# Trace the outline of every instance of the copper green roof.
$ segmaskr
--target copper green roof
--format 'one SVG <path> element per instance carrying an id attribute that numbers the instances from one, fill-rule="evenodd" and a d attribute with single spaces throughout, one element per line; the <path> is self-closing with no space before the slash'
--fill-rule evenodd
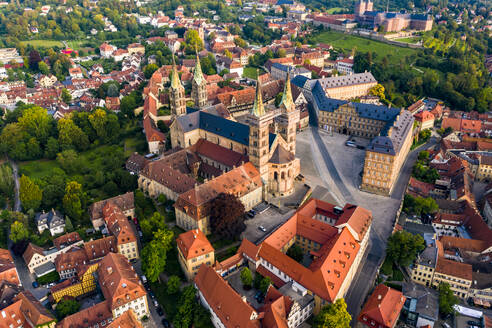
<path id="1" fill-rule="evenodd" d="M 193 78 L 197 85 L 200 85 L 205 82 L 205 79 L 202 72 L 200 61 L 198 54 L 197 53 L 196 59 L 196 63 L 195 67 L 194 74 Z"/>
<path id="2" fill-rule="evenodd" d="M 290 111 L 294 103 L 293 101 L 291 89 L 290 78 L 290 70 L 288 70 L 283 93 L 281 101 L 281 106 L 282 106 L 288 111 Z"/>

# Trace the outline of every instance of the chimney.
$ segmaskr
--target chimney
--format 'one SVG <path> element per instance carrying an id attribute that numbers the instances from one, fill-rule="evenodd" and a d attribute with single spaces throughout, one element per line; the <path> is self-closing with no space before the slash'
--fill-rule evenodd
<path id="1" fill-rule="evenodd" d="M 108 269 L 107 270 L 108 274 L 112 274 L 113 270 L 111 266 L 110 266 L 106 268 Z"/>
<path id="2" fill-rule="evenodd" d="M 378 296 L 378 300 L 381 300 L 382 299 L 382 295 L 379 294 Z"/>
<path id="3" fill-rule="evenodd" d="M 243 302 L 246 303 L 247 303 L 247 299 L 246 296 L 243 295 L 242 298 Z"/>

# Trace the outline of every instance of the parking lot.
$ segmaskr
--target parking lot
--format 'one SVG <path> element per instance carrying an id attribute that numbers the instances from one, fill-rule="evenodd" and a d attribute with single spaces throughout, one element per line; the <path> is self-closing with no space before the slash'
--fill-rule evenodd
<path id="1" fill-rule="evenodd" d="M 247 290 L 244 289 L 240 278 L 240 271 L 238 271 L 228 276 L 226 279 L 230 285 L 239 295 L 244 296 L 245 296 L 249 304 L 254 308 L 258 310 L 263 304 L 258 302 L 258 301 L 255 297 L 255 296 L 258 292 L 258 290 L 254 288 Z"/>
<path id="2" fill-rule="evenodd" d="M 266 236 L 273 231 L 277 227 L 291 216 L 294 210 L 289 210 L 287 213 L 283 214 L 274 206 L 270 206 L 267 210 L 262 213 L 256 214 L 254 218 L 245 221 L 246 229 L 241 236 L 253 242 L 257 242 Z M 266 231 L 260 230 L 260 226 L 264 227 Z"/>

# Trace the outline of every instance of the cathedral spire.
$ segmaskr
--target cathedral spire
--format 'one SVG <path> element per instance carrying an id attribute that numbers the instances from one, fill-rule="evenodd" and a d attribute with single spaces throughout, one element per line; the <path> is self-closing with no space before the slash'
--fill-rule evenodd
<path id="1" fill-rule="evenodd" d="M 290 111 L 293 109 L 294 105 L 291 88 L 290 77 L 290 67 L 287 71 L 287 75 L 286 79 L 283 93 L 280 105 L 282 108 L 282 106 L 287 110 L 285 111 Z"/>
<path id="2" fill-rule="evenodd" d="M 262 96 L 261 83 L 259 78 L 259 74 L 257 74 L 257 78 L 256 93 L 254 104 L 250 113 L 258 117 L 263 116 L 265 113 L 263 101 Z"/>
<path id="3" fill-rule="evenodd" d="M 172 68 L 171 85 L 171 88 L 175 89 L 179 88 L 179 87 L 181 84 L 175 61 L 174 52 L 172 57 L 173 61 Z"/>
<path id="4" fill-rule="evenodd" d="M 201 67 L 200 60 L 198 54 L 198 52 L 196 52 L 196 63 L 194 72 L 193 77 L 197 85 L 201 85 L 203 83 L 204 79 L 204 78 Z"/>

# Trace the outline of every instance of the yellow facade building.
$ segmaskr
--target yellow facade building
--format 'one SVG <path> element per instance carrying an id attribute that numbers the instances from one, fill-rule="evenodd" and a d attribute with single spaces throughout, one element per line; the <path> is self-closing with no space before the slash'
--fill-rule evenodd
<path id="1" fill-rule="evenodd" d="M 203 264 L 211 266 L 215 263 L 214 249 L 203 232 L 199 229 L 194 229 L 181 234 L 177 238 L 178 259 L 182 269 L 188 280 L 192 280 L 198 271 L 199 267 Z"/>
<path id="2" fill-rule="evenodd" d="M 66 280 L 61 283 L 56 285 L 50 290 L 53 298 L 58 303 L 64 296 L 77 297 L 91 292 L 96 289 L 96 281 L 94 273 L 99 268 L 99 263 L 86 266 L 86 270 L 80 271 L 79 276 L 71 280 Z"/>

